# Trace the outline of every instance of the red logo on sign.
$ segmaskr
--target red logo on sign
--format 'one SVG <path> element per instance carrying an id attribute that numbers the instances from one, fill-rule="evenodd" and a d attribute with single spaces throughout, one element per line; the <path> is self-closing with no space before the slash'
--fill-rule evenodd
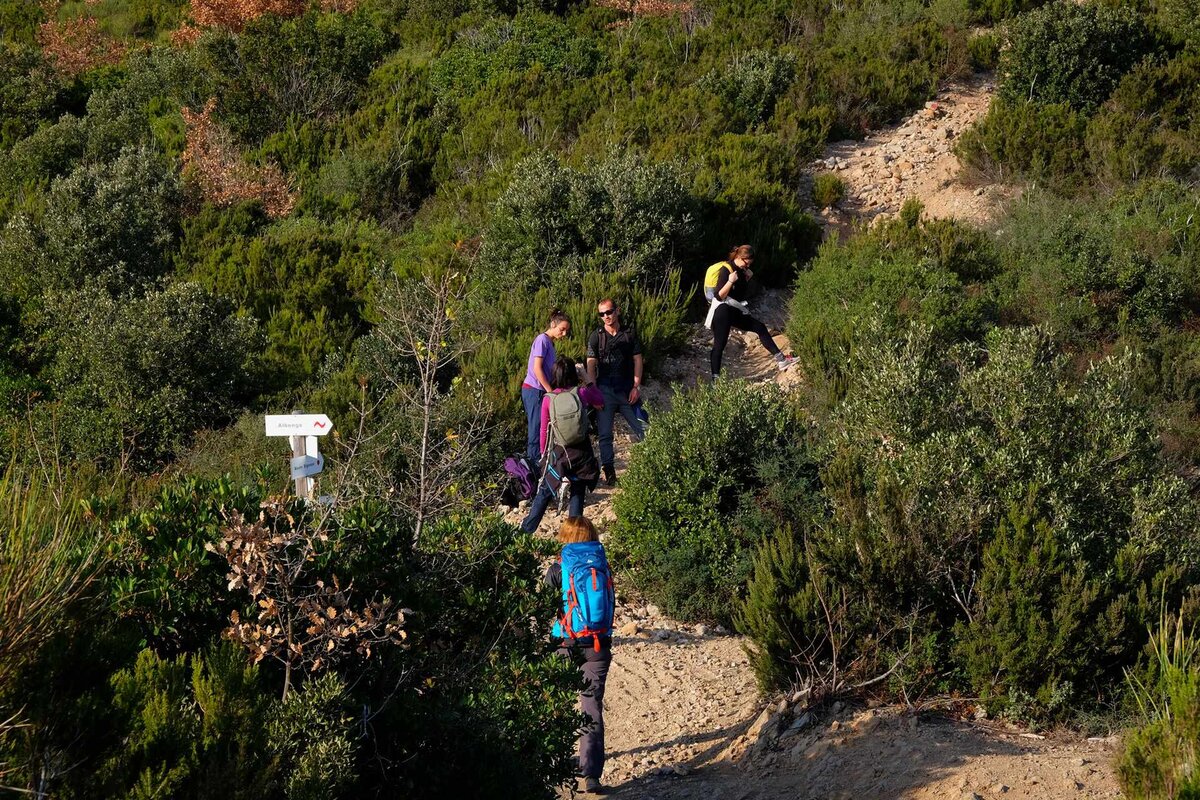
<path id="1" fill-rule="evenodd" d="M 326 427 L 326 425 L 318 421 L 314 421 L 314 426 L 322 429 Z"/>

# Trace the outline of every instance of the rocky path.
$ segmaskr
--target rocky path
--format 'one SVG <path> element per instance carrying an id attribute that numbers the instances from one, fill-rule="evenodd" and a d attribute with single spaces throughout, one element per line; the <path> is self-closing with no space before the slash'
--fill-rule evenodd
<path id="1" fill-rule="evenodd" d="M 613 664 L 608 679 L 605 706 L 608 795 L 633 800 L 753 800 L 759 798 L 910 798 L 914 800 L 1032 800 L 1036 798 L 1119 798 L 1114 770 L 1115 738 L 1087 738 L 1067 732 L 1045 737 L 1003 724 L 897 706 L 843 706 L 809 708 L 803 695 L 762 697 L 756 688 L 742 638 L 722 629 L 678 623 L 619 587 Z M 897 212 L 907 197 L 919 197 L 930 215 L 987 223 L 1017 191 L 997 186 L 973 186 L 963 180 L 952 147 L 960 133 L 985 112 L 993 90 L 986 78 L 947 87 L 932 104 L 901 123 L 859 142 L 834 143 L 814 168 L 836 171 L 848 185 L 847 199 L 821 217 L 828 230 L 847 232 L 856 225 Z M 673 385 L 691 386 L 707 378 L 710 334 L 697 324 L 682 353 L 666 362 L 645 394 L 652 413 L 670 405 Z M 796 371 L 780 374 L 755 337 L 734 332 L 725 353 L 725 369 L 733 376 L 788 385 L 803 379 Z M 765 292 L 750 303 L 786 351 L 787 293 Z M 612 522 L 614 489 L 601 485 L 589 500 L 586 513 L 603 527 Z M 632 444 L 627 435 L 617 433 L 617 467 L 621 472 Z M 553 511 L 547 514 L 539 533 L 550 536 L 561 520 Z M 523 512 L 514 509 L 505 516 L 518 522 Z"/>
<path id="2" fill-rule="evenodd" d="M 845 235 L 857 223 L 897 213 L 907 198 L 916 197 L 924 204 L 926 215 L 939 218 L 950 217 L 983 225 L 997 216 L 1002 206 L 1020 193 L 1018 188 L 1002 185 L 975 183 L 964 174 L 953 149 L 962 133 L 987 112 L 994 91 L 991 76 L 974 76 L 961 82 L 948 84 L 926 106 L 898 124 L 877 131 L 865 139 L 832 143 L 812 166 L 814 172 L 834 172 L 846 183 L 846 198 L 834 208 L 816 212 L 826 227 Z"/>

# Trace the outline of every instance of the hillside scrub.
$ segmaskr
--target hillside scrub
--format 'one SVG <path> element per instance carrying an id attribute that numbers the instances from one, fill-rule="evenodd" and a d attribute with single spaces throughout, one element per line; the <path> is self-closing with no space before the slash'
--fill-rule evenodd
<path id="1" fill-rule="evenodd" d="M 1182 482 L 1160 462 L 1151 419 L 1130 390 L 1135 367 L 1130 357 L 1099 362 L 1078 383 L 1048 337 L 1036 330 L 992 332 L 984 345 L 963 344 L 944 350 L 926 326 L 914 325 L 894 343 L 879 324 L 862 333 L 851 356 L 846 399 L 833 412 L 817 445 L 826 516 L 780 515 L 781 532 L 760 547 L 738 624 L 755 640 L 757 672 L 764 684 L 778 683 L 796 672 L 810 679 L 837 670 L 848 684 L 888 673 L 892 689 L 913 692 L 966 689 L 984 698 L 992 710 L 1036 718 L 1061 716 L 1079 696 L 1112 697 L 1119 692 L 1122 670 L 1138 658 L 1137 635 L 1154 613 L 1150 598 L 1166 593 L 1171 603 L 1181 601 L 1193 579 L 1199 545 L 1192 532 L 1199 509 Z"/>

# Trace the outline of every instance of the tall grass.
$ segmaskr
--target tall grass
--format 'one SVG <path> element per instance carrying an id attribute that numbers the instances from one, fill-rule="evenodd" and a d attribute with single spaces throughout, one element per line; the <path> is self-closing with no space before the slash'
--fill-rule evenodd
<path id="1" fill-rule="evenodd" d="M 1158 629 L 1151 634 L 1152 657 L 1145 674 L 1126 672 L 1130 691 L 1146 723 L 1128 734 L 1118 770 L 1123 789 L 1130 800 L 1158 800 L 1162 798 L 1200 798 L 1200 776 L 1197 772 L 1196 758 L 1200 745 L 1200 662 L 1197 657 L 1200 645 L 1193 628 L 1187 628 L 1182 611 L 1175 619 L 1164 613 Z"/>
<path id="2" fill-rule="evenodd" d="M 51 489 L 9 468 L 0 479 L 0 704 L 4 703 L 12 676 L 60 627 L 65 609 L 85 594 L 97 575 L 104 559 L 101 540 L 89 528 L 81 517 L 77 498 L 70 498 L 60 504 L 55 501 Z"/>

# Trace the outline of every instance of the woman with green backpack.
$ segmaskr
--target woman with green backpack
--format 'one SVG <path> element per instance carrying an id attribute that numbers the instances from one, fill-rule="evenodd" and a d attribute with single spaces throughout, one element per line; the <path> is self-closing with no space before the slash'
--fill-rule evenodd
<path id="1" fill-rule="evenodd" d="M 560 592 L 562 603 L 551 633 L 553 639 L 559 643 L 558 653 L 579 662 L 586 685 L 580 696 L 581 709 L 590 721 L 578 740 L 580 790 L 587 793 L 600 793 L 605 756 L 604 739 L 603 703 L 606 680 L 612 658 L 612 629 L 615 610 L 615 596 L 612 578 L 604 549 L 595 527 L 586 517 L 572 516 L 563 522 L 556 537 L 563 546 L 560 557 L 550 564 L 543 580 Z"/>
<path id="2" fill-rule="evenodd" d="M 569 498 L 569 516 L 581 516 L 587 491 L 594 490 L 599 478 L 599 469 L 589 435 L 587 407 L 603 408 L 605 400 L 601 391 L 593 386 L 580 386 L 578 371 L 574 363 L 564 359 L 555 362 L 551 371 L 551 390 L 542 400 L 540 419 L 541 485 L 533 500 L 528 514 L 520 526 L 522 530 L 532 533 L 536 531 L 547 508 L 560 493 L 565 491 Z"/>

